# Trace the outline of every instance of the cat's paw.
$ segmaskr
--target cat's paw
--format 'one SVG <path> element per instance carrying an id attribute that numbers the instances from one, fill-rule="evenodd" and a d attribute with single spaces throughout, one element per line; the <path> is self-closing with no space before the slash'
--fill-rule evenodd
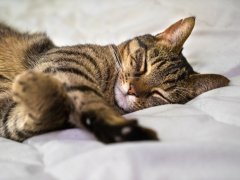
<path id="1" fill-rule="evenodd" d="M 96 138 L 105 143 L 123 142 L 128 141 L 133 141 L 154 140 L 159 140 L 159 139 L 156 132 L 148 128 L 143 127 L 138 124 L 137 120 L 126 120 L 122 123 L 116 124 L 107 123 L 110 122 L 103 119 L 102 119 L 98 116 L 93 113 L 87 113 L 82 115 L 81 120 L 84 125 L 91 131 L 95 134 Z"/>
<path id="2" fill-rule="evenodd" d="M 49 102 L 50 104 L 53 98 L 60 93 L 57 93 L 60 87 L 59 82 L 55 79 L 52 78 L 45 74 L 39 72 L 31 71 L 27 71 L 17 76 L 14 80 L 12 87 L 13 98 L 16 102 L 21 103 L 30 108 L 34 110 L 34 109 L 40 107 L 38 106 L 43 106 Z"/>
<path id="3" fill-rule="evenodd" d="M 134 141 L 151 140 L 159 140 L 159 139 L 156 132 L 153 130 L 152 129 L 141 126 L 138 124 L 137 120 L 127 120 L 128 123 L 126 124 L 124 124 L 124 126 L 120 128 L 121 134 L 123 136 L 123 140 L 128 141 Z M 121 137 L 120 140 L 121 142 Z M 135 123 L 132 123 L 133 122 Z"/>

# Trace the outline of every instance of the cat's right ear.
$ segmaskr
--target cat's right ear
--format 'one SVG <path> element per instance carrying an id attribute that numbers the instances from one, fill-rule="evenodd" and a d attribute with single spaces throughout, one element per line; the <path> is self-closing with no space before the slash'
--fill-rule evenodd
<path id="1" fill-rule="evenodd" d="M 164 31 L 163 32 L 156 35 L 157 38 L 160 43 L 165 45 L 169 47 L 172 50 L 178 52 L 180 52 L 182 48 L 184 43 L 187 39 L 191 33 L 194 27 L 195 23 L 195 17 L 187 17 L 189 18 L 182 19 L 173 24 Z"/>

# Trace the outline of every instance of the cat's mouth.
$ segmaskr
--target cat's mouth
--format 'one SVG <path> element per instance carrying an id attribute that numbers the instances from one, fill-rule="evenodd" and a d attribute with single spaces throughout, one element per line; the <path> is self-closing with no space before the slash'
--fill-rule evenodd
<path id="1" fill-rule="evenodd" d="M 133 105 L 136 100 L 136 97 L 131 95 L 129 95 L 127 94 L 128 86 L 126 85 L 119 85 L 119 83 L 116 83 L 114 90 L 115 98 L 116 101 L 118 106 L 124 110 L 126 112 L 130 112 L 134 111 Z"/>

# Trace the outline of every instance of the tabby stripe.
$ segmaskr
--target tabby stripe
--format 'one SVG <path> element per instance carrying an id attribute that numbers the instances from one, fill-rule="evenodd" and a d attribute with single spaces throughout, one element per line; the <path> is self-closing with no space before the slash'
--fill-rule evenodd
<path id="1" fill-rule="evenodd" d="M 116 60 L 119 66 L 121 66 L 122 62 L 121 60 L 121 56 L 118 51 L 117 47 L 113 45 L 112 45 L 109 47 L 113 49 L 114 60 L 115 59 Z"/>
<path id="2" fill-rule="evenodd" d="M 158 61 L 161 62 L 157 65 L 156 69 L 160 69 L 160 67 L 161 67 L 167 63 L 167 61 Z"/>
<path id="3" fill-rule="evenodd" d="M 173 63 L 169 63 L 167 67 L 166 68 L 166 75 L 165 73 L 166 76 L 170 74 L 177 72 L 175 71 L 180 71 L 180 67 L 181 68 L 178 64 Z"/>
<path id="4" fill-rule="evenodd" d="M 111 71 L 111 69 L 109 68 L 107 68 L 107 72 L 106 76 L 107 74 L 106 81 L 107 86 L 106 84 L 107 87 L 110 82 L 111 84 L 110 80 L 111 76 L 110 77 Z"/>
<path id="5" fill-rule="evenodd" d="M 58 62 L 56 63 L 63 62 L 69 62 L 74 63 L 81 66 L 83 65 L 77 60 L 73 58 L 69 58 L 68 56 L 68 58 L 64 57 L 65 58 L 60 57 L 59 59 L 54 59 L 53 62 Z"/>
<path id="6" fill-rule="evenodd" d="M 168 87 L 164 87 L 163 90 L 166 91 L 170 90 L 176 87 L 178 85 L 175 84 L 173 84 Z"/>
<path id="7" fill-rule="evenodd" d="M 70 67 L 72 68 L 57 67 L 49 67 L 42 72 L 47 73 L 52 73 L 61 72 L 65 72 L 75 74 L 85 78 L 86 79 L 93 83 L 96 83 L 96 81 L 92 78 L 88 76 L 88 75 L 78 69 L 74 68 Z"/>
<path id="8" fill-rule="evenodd" d="M 105 60 L 107 63 L 107 68 L 106 66 L 107 70 L 107 74 L 105 75 L 107 75 L 106 80 L 106 84 L 104 90 L 104 92 L 107 87 L 108 89 L 109 84 L 111 84 L 110 80 L 112 79 L 112 76 L 110 76 L 111 72 L 111 68 L 110 70 L 111 65 L 107 59 Z"/>
<path id="9" fill-rule="evenodd" d="M 92 58 L 89 54 L 83 53 L 81 53 L 81 57 L 82 56 L 91 62 L 98 71 L 100 74 L 101 71 L 98 66 L 98 65 L 93 57 Z"/>
<path id="10" fill-rule="evenodd" d="M 123 46 L 121 50 L 121 54 L 123 54 L 124 51 L 127 49 L 128 52 L 127 53 L 129 53 L 129 41 L 125 42 L 125 44 Z M 127 48 L 128 48 L 128 49 Z"/>
<path id="11" fill-rule="evenodd" d="M 96 62 L 95 59 L 88 54 L 86 53 L 75 51 L 65 49 L 61 49 L 56 51 L 52 53 L 49 54 L 57 54 L 61 53 L 62 54 L 69 55 L 82 56 L 87 59 L 96 67 L 98 67 Z M 78 58 L 77 56 L 76 58 Z"/>
<path id="12" fill-rule="evenodd" d="M 7 109 L 2 119 L 3 127 L 4 125 L 4 133 L 6 137 L 10 137 L 11 135 L 7 125 L 7 122 L 10 114 L 13 108 L 15 108 L 16 104 L 17 103 L 12 103 Z"/>
<path id="13" fill-rule="evenodd" d="M 130 46 L 130 41 L 127 46 L 127 54 L 130 54 L 131 53 Z"/>
<path id="14" fill-rule="evenodd" d="M 180 70 L 173 64 L 172 66 L 171 64 L 169 69 L 166 69 L 168 70 L 164 72 L 163 75 L 164 76 L 168 76 L 170 74 L 175 73 Z"/>
<path id="15" fill-rule="evenodd" d="M 134 73 L 134 76 L 139 77 L 144 74 L 147 73 L 147 55 L 145 52 L 144 62 L 138 65 L 139 66 L 140 66 L 140 68 L 138 67 L 136 68 L 140 70 L 136 73 Z M 142 71 L 142 66 L 144 68 Z"/>
<path id="16" fill-rule="evenodd" d="M 104 88 L 103 86 L 103 91 L 104 91 L 109 87 L 109 83 L 111 83 L 110 81 L 112 77 L 111 74 L 111 69 L 108 67 L 111 67 L 111 63 L 109 63 L 109 59 L 105 59 L 104 57 L 104 60 L 107 64 L 106 69 L 107 67 L 107 73 L 104 75 L 106 75 L 105 80 L 106 82 Z M 116 47 L 114 46 L 110 46 L 112 47 L 114 51 L 114 56 L 116 56 L 112 58 L 117 58 L 113 61 L 118 61 L 116 62 L 120 64 L 120 65 L 122 64 L 121 59 L 117 53 L 118 51 Z"/>
<path id="17" fill-rule="evenodd" d="M 8 108 L 7 106 L 7 109 L 4 115 L 2 120 L 3 124 L 6 124 L 7 121 L 10 113 L 12 109 L 16 106 L 16 103 L 12 103 L 11 106 L 10 104 Z"/>
<path id="18" fill-rule="evenodd" d="M 101 74 L 101 69 L 100 68 L 93 57 L 86 53 L 80 53 L 78 54 L 82 56 L 86 59 L 90 61 L 88 62 L 91 62 L 96 70 L 97 70 L 100 76 L 100 79 L 102 75 Z"/>
<path id="19" fill-rule="evenodd" d="M 73 55 L 78 59 L 82 59 L 82 57 L 88 60 L 92 63 L 99 73 L 101 76 L 101 71 L 99 67 L 98 66 L 98 65 L 93 57 L 86 53 L 75 51 L 65 49 L 62 49 L 58 50 L 54 52 L 48 53 L 49 54 L 59 54 L 59 53 L 67 55 Z"/>
<path id="20" fill-rule="evenodd" d="M 125 52 L 126 51 L 127 51 L 126 54 L 130 54 L 130 41 L 127 41 L 126 44 L 125 43 L 122 49 L 121 52 L 123 55 Z"/>
<path id="21" fill-rule="evenodd" d="M 0 87 L 0 93 L 2 93 L 5 92 L 9 90 L 9 88 L 6 87 Z M 0 94 L 1 95 L 1 94 Z"/>
<path id="22" fill-rule="evenodd" d="M 163 82 L 164 83 L 168 83 L 169 84 L 176 83 L 176 79 L 169 79 Z"/>
<path id="23" fill-rule="evenodd" d="M 185 71 L 181 71 L 183 72 L 178 76 L 176 81 L 180 81 L 184 79 L 185 79 L 186 75 L 186 72 Z"/>
<path id="24" fill-rule="evenodd" d="M 104 84 L 103 91 L 107 91 L 106 90 L 109 86 L 111 76 L 110 75 L 111 71 L 110 68 L 107 68 L 107 70 L 106 77 L 107 75 L 106 79 L 106 83 Z"/>
<path id="25" fill-rule="evenodd" d="M 65 58 L 61 57 L 57 57 L 57 58 L 52 59 L 54 60 L 49 61 L 49 59 L 45 59 L 39 62 L 38 64 L 43 63 L 49 63 L 49 62 L 53 63 L 51 62 L 55 63 L 68 62 L 75 63 L 77 65 L 83 66 L 82 65 L 79 61 L 75 60 L 77 59 L 66 57 L 68 58 L 64 57 Z"/>
<path id="26" fill-rule="evenodd" d="M 67 57 L 68 58 L 64 57 L 65 58 L 59 57 L 58 59 L 56 58 L 51 61 L 53 63 L 57 63 L 60 67 L 61 63 L 60 65 L 61 62 L 71 63 L 75 63 L 77 65 L 81 66 L 81 68 L 85 68 L 85 70 L 89 72 L 93 70 L 90 70 L 93 68 L 89 67 L 86 67 L 83 63 L 82 65 L 81 61 L 77 60 L 76 59 Z M 44 60 L 46 61 L 42 61 L 38 64 L 43 63 L 49 63 L 49 61 Z M 99 72 L 100 77 L 101 77 L 101 73 Z M 96 70 L 100 71 L 99 69 Z"/>
<path id="27" fill-rule="evenodd" d="M 123 55 L 124 51 L 127 51 L 126 54 L 130 54 L 130 41 L 127 41 L 125 45 L 123 46 L 121 54 L 122 53 Z"/>
<path id="28" fill-rule="evenodd" d="M 96 46 L 90 46 L 92 45 L 88 46 L 82 47 L 88 49 L 89 51 L 89 49 L 93 52 L 95 56 L 99 55 L 99 52 L 96 48 Z"/>
<path id="29" fill-rule="evenodd" d="M 104 89 L 107 88 L 109 81 L 111 77 L 110 75 L 111 73 L 111 69 L 109 68 L 107 69 L 107 73 L 105 75 L 106 77 L 105 78 L 106 84 Z M 112 45 L 111 47 L 115 50 L 114 55 L 116 56 L 116 60 L 117 60 L 119 64 L 122 64 L 120 56 L 115 52 L 118 52 L 118 50 L 116 46 Z M 97 52 L 95 48 L 91 46 L 87 47 L 92 50 L 95 54 L 96 58 L 101 59 L 103 59 L 103 57 L 98 57 L 99 52 Z M 106 67 L 111 67 L 112 66 L 110 62 L 109 64 L 109 59 L 106 59 L 104 55 L 104 62 L 108 63 L 106 64 L 108 65 Z M 104 79 L 102 78 L 101 77 L 101 71 L 99 66 L 97 65 L 95 65 L 99 68 L 98 69 L 100 75 L 100 79 Z"/>
<path id="30" fill-rule="evenodd" d="M 136 38 L 137 41 L 140 47 L 144 48 L 146 51 L 147 47 L 146 44 L 145 44 L 138 38 Z"/>
<path id="31" fill-rule="evenodd" d="M 159 57 L 155 59 L 151 64 L 151 66 L 152 66 L 161 61 L 161 59 Z"/>
<path id="32" fill-rule="evenodd" d="M 86 67 L 86 65 L 82 64 L 81 61 L 77 60 L 73 58 L 69 58 L 63 57 L 65 58 L 60 58 L 52 61 L 57 63 L 66 62 L 75 63 L 77 65 L 82 66 L 80 67 L 84 68 L 89 72 L 90 72 L 92 68 L 90 67 Z M 99 68 L 96 68 L 99 73 L 99 74 L 101 78 L 101 73 Z"/>
<path id="33" fill-rule="evenodd" d="M 79 55 L 79 52 L 78 51 L 74 51 L 70 49 L 59 49 L 55 50 L 56 51 L 46 53 L 47 55 L 58 54 L 73 55 Z"/>
<path id="34" fill-rule="evenodd" d="M 94 89 L 88 86 L 84 85 L 80 85 L 78 86 L 70 86 L 66 87 L 66 90 L 69 92 L 75 91 L 88 92 L 92 92 L 98 96 L 102 98 L 103 98 L 103 95 Z"/>
<path id="35" fill-rule="evenodd" d="M 144 66 L 144 71 L 143 72 L 144 74 L 147 73 L 147 53 L 145 53 Z"/>
<path id="36" fill-rule="evenodd" d="M 9 81 L 11 80 L 6 77 L 2 75 L 0 75 L 0 80 Z"/>

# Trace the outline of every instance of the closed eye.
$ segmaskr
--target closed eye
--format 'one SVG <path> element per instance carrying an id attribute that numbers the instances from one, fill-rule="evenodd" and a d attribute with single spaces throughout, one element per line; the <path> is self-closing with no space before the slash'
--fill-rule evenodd
<path id="1" fill-rule="evenodd" d="M 159 97 L 165 101 L 165 102 L 170 103 L 172 102 L 159 91 L 155 90 L 153 91 L 152 91 L 151 95 L 157 97 Z"/>

